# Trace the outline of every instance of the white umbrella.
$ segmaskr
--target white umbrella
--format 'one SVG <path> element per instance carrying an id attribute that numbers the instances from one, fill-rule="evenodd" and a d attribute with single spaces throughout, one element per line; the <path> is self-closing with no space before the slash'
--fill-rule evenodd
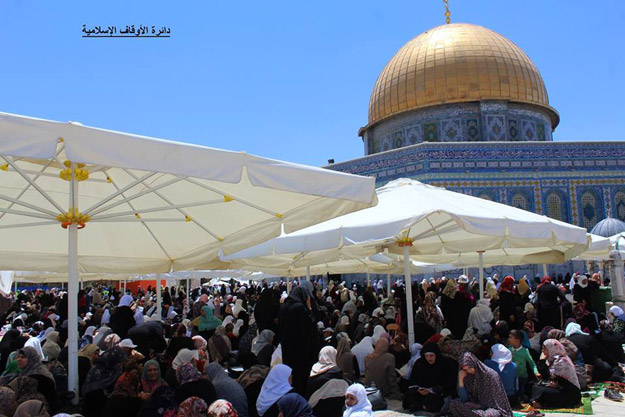
<path id="1" fill-rule="evenodd" d="M 374 180 L 331 171 L 252 156 L 242 152 L 231 152 L 88 127 L 75 123 L 62 123 L 0 113 L 0 225 L 5 237 L 0 243 L 0 270 L 39 270 L 69 272 L 69 354 L 68 387 L 77 393 L 77 322 L 76 318 L 77 304 L 78 272 L 106 272 L 153 273 L 209 267 L 219 252 L 230 253 L 279 235 L 282 231 L 291 232 L 318 222 L 375 204 Z"/>
<path id="2" fill-rule="evenodd" d="M 585 250 L 588 244 L 585 229 L 505 205 L 427 185 L 408 179 L 398 179 L 377 190 L 379 202 L 377 206 L 348 215 L 343 216 L 264 243 L 223 258 L 236 266 L 240 261 L 251 267 L 280 255 L 304 258 L 302 264 L 316 265 L 323 255 L 336 256 L 336 252 L 362 254 L 382 252 L 385 248 L 404 257 L 406 282 L 410 283 L 410 259 L 433 263 L 454 263 L 460 260 L 459 254 L 471 254 L 482 267 L 484 257 L 499 253 L 498 262 L 504 263 L 506 257 L 524 263 L 556 263 L 573 257 Z M 411 285 L 407 285 L 409 335 L 413 341 L 411 302 Z M 480 268 L 480 289 L 483 294 L 483 268 Z"/>
<path id="3" fill-rule="evenodd" d="M 589 234 L 591 242 L 587 250 L 582 253 L 574 258 L 574 260 L 592 261 L 595 260 L 605 260 L 609 259 L 610 252 L 613 248 L 613 245 L 611 241 L 611 238 L 607 238 L 593 234 Z"/>

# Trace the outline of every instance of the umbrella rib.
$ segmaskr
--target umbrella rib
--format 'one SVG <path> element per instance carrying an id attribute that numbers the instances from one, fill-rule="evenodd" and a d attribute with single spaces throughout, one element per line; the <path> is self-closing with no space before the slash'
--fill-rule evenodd
<path id="1" fill-rule="evenodd" d="M 182 177 L 176 177 L 171 180 L 153 187 L 151 187 L 144 185 L 146 189 L 129 197 L 123 199 L 110 204 L 107 206 L 101 207 L 93 211 L 92 214 L 93 215 L 106 211 L 135 199 L 151 193 L 158 189 L 166 187 L 176 183 L 182 180 Z"/>
<path id="2" fill-rule="evenodd" d="M 0 226 L 0 229 L 8 229 L 15 228 L 30 227 L 41 226 L 57 224 L 59 223 L 55 220 L 56 221 L 46 221 L 40 222 L 26 223 L 20 224 L 4 225 Z"/>
<path id="3" fill-rule="evenodd" d="M 6 208 L 10 210 L 13 205 L 18 205 L 35 210 L 36 211 L 47 214 L 51 216 L 56 217 L 58 214 L 50 210 L 45 209 L 13 198 L 2 195 L 0 195 L 0 199 L 8 201 L 12 203 Z M 0 218 L 3 217 L 4 213 L 0 214 Z"/>
<path id="4" fill-rule="evenodd" d="M 231 197 L 236 201 L 253 208 L 263 212 L 272 216 L 276 216 L 277 212 L 269 210 L 250 202 L 239 198 L 233 195 L 224 192 L 220 190 L 202 183 L 191 178 L 186 178 L 186 181 L 190 182 L 193 184 L 208 190 L 224 196 L 225 197 Z"/>
<path id="5" fill-rule="evenodd" d="M 99 216 L 94 216 L 91 220 L 99 220 L 111 218 L 115 218 L 125 216 L 130 216 L 140 214 L 155 212 L 172 210 L 180 208 L 193 207 L 221 203 L 224 201 L 220 199 L 218 200 L 212 200 L 193 203 L 189 203 L 169 206 L 165 206 L 148 209 L 142 209 Z M 128 202 L 132 209 L 133 206 Z"/>
<path id="6" fill-rule="evenodd" d="M 10 209 L 0 208 L 0 212 L 3 213 L 16 215 L 29 217 L 40 218 L 49 220 L 53 220 L 57 219 L 55 214 L 49 215 L 51 214 L 46 214 L 30 212 Z"/>
<path id="7" fill-rule="evenodd" d="M 40 187 L 36 184 L 34 180 L 24 173 L 11 159 L 4 156 L 0 156 L 34 188 L 56 208 L 58 209 L 60 213 L 64 213 L 64 209 L 53 199 Z"/>
<path id="8" fill-rule="evenodd" d="M 184 215 L 186 219 L 191 219 L 191 221 L 219 242 L 223 239 L 211 231 L 204 225 L 191 216 L 190 216 L 183 210 L 178 208 L 177 210 Z M 153 193 L 163 200 L 168 204 L 174 206 L 173 202 L 159 192 L 155 188 Z M 129 170 L 124 170 L 127 174 L 133 177 L 137 177 L 133 173 L 128 171 Z M 150 188 L 152 187 L 145 184 L 143 185 Z"/>
<path id="9" fill-rule="evenodd" d="M 170 260 L 172 259 L 172 258 L 164 247 L 154 233 L 146 223 L 142 221 L 143 222 L 141 222 L 148 232 L 152 237 L 156 243 L 161 249 L 166 257 Z M 119 191 L 119 187 L 117 185 L 113 180 L 111 180 L 111 184 Z M 134 210 L 134 207 L 131 202 L 128 202 L 129 207 Z M 121 196 L 125 198 L 125 197 L 122 190 L 122 192 Z"/>
<path id="10" fill-rule="evenodd" d="M 114 193 L 108 196 L 92 206 L 88 209 L 84 211 L 84 214 L 88 214 L 92 213 L 92 216 L 102 211 L 105 211 L 115 206 L 116 205 L 101 207 L 116 197 L 122 194 L 126 191 L 134 187 L 140 183 L 142 183 L 143 179 L 147 179 L 156 174 L 155 172 L 150 172 L 141 179 L 133 182 L 125 186 L 120 189 L 116 186 L 115 187 L 117 191 Z M 121 204 L 125 201 L 123 201 L 118 204 Z M 98 210 L 95 209 L 101 208 Z"/>

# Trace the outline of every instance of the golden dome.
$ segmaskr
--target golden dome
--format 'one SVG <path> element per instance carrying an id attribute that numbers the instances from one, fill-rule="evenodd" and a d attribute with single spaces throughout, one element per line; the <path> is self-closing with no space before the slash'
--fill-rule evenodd
<path id="1" fill-rule="evenodd" d="M 550 116 L 554 129 L 559 121 L 558 113 L 549 105 L 548 96 L 542 77 L 534 64 L 520 48 L 504 37 L 486 28 L 470 24 L 459 23 L 439 26 L 425 32 L 405 44 L 387 64 L 378 79 L 371 95 L 369 109 L 369 127 L 388 117 L 407 111 L 447 103 L 470 102 L 493 99 L 531 104 L 542 107 Z"/>

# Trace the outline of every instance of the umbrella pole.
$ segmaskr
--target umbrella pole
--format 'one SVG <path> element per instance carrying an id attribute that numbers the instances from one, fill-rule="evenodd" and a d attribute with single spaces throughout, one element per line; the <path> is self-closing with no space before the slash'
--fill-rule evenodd
<path id="1" fill-rule="evenodd" d="M 68 227 L 68 391 L 74 392 L 73 404 L 78 404 L 78 321 L 78 305 L 77 301 L 79 277 L 78 270 L 78 224 L 73 222 Z M 77 202 L 78 184 L 74 178 L 75 164 L 72 162 L 71 167 L 72 175 L 70 183 L 70 197 L 69 206 L 70 210 L 77 210 L 78 200 Z"/>
<path id="2" fill-rule="evenodd" d="M 188 277 L 187 281 L 186 292 L 187 313 L 191 311 L 190 294 L 190 286 L 191 280 Z"/>
<path id="3" fill-rule="evenodd" d="M 310 266 L 307 266 L 306 269 L 306 280 L 309 281 L 310 281 Z"/>
<path id="4" fill-rule="evenodd" d="M 547 264 L 543 264 L 543 277 L 548 276 L 548 266 Z"/>
<path id="5" fill-rule="evenodd" d="M 156 309 L 158 319 L 162 321 L 162 309 L 161 302 L 162 304 L 161 293 L 161 274 L 158 274 L 157 277 L 156 289 L 157 303 L 157 311 Z"/>
<path id="6" fill-rule="evenodd" d="M 410 261 L 409 247 L 404 245 L 403 249 L 404 273 L 404 277 L 406 288 L 407 318 L 408 334 L 409 342 L 410 344 L 414 343 L 415 338 L 414 331 L 413 300 L 412 293 L 411 272 L 410 268 L 411 260 Z"/>
<path id="7" fill-rule="evenodd" d="M 387 274 L 387 298 L 389 298 L 391 294 L 391 274 Z"/>
<path id="8" fill-rule="evenodd" d="M 15 280 L 14 283 L 14 294 L 17 294 L 17 280 Z"/>
<path id="9" fill-rule="evenodd" d="M 286 279 L 286 290 L 287 294 L 290 294 L 289 280 L 289 276 L 287 276 Z"/>
<path id="10" fill-rule="evenodd" d="M 483 251 L 479 251 L 478 253 L 479 259 L 479 288 L 480 294 L 479 298 L 480 300 L 484 298 L 484 266 L 483 255 Z"/>
<path id="11" fill-rule="evenodd" d="M 366 274 L 366 278 L 367 286 L 371 286 L 371 283 L 369 271 L 367 270 Z"/>

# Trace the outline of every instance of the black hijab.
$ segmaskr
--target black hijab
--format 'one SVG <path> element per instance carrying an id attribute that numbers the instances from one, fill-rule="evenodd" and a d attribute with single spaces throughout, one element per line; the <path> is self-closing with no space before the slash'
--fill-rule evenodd
<path id="1" fill-rule="evenodd" d="M 424 345 L 421 351 L 421 356 L 415 363 L 412 369 L 410 380 L 410 385 L 418 385 L 422 387 L 432 388 L 441 389 L 444 384 L 444 380 L 447 374 L 445 371 L 444 366 L 439 347 L 436 343 L 431 342 Z M 425 353 L 433 353 L 437 356 L 434 364 L 429 364 L 425 357 Z"/>

